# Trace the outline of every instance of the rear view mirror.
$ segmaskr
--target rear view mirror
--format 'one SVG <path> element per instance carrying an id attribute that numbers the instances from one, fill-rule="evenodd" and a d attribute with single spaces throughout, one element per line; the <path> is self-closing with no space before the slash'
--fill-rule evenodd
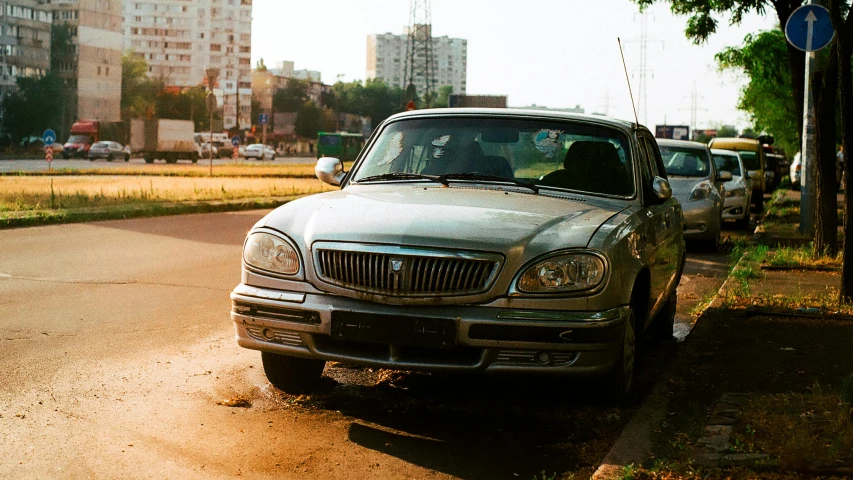
<path id="1" fill-rule="evenodd" d="M 720 171 L 718 175 L 718 181 L 727 182 L 732 180 L 733 176 L 731 172 L 727 171 Z"/>
<path id="2" fill-rule="evenodd" d="M 506 127 L 494 127 L 482 132 L 481 137 L 482 141 L 488 143 L 517 143 L 519 140 L 519 133 L 518 129 Z"/>
<path id="3" fill-rule="evenodd" d="M 323 182 L 335 186 L 340 186 L 345 174 L 343 170 L 343 164 L 341 160 L 333 157 L 323 157 L 318 160 L 315 169 L 315 176 Z"/>
<path id="4" fill-rule="evenodd" d="M 654 192 L 658 199 L 662 202 L 669 200 L 672 196 L 672 189 L 668 181 L 662 177 L 656 176 L 653 181 L 652 188 Z"/>

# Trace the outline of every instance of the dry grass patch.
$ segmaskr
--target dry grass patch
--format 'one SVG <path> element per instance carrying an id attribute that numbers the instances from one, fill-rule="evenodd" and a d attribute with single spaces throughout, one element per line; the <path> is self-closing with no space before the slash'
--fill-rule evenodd
<path id="1" fill-rule="evenodd" d="M 195 177 L 210 177 L 210 164 L 202 160 L 195 164 L 163 164 L 159 163 L 142 165 L 138 164 L 122 164 L 105 168 L 54 168 L 51 172 L 46 169 L 32 171 L 15 171 L 2 174 L 2 176 L 43 176 L 47 175 L 60 176 L 172 176 Z M 301 164 L 276 164 L 265 163 L 261 164 L 236 164 L 214 165 L 213 170 L 213 177 L 276 177 L 315 178 L 315 163 Z M 344 167 L 347 172 L 350 168 L 353 162 L 344 162 Z M 61 167 L 61 162 L 53 165 L 54 167 Z"/>
<path id="2" fill-rule="evenodd" d="M 835 257 L 823 255 L 816 255 L 812 244 L 801 248 L 792 248 L 788 247 L 780 248 L 769 252 L 765 260 L 765 264 L 776 267 L 794 267 L 811 268 L 834 269 L 840 269 L 842 264 L 842 253 L 840 252 Z"/>
<path id="3" fill-rule="evenodd" d="M 119 176 L 67 176 L 55 177 L 6 176 L 0 178 L 0 218 L 11 212 L 51 209 L 70 209 L 148 203 L 195 201 L 218 201 L 271 196 L 275 197 L 311 194 L 334 189 L 314 179 L 225 177 L 141 177 Z"/>

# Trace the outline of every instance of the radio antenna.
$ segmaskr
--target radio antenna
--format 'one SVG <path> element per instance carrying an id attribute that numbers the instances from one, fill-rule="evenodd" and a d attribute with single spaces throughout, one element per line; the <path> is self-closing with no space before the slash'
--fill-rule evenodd
<path id="1" fill-rule="evenodd" d="M 621 56 L 628 86 L 629 94 L 631 99 L 631 103 L 635 117 L 635 128 L 638 128 L 639 126 L 638 116 L 631 87 L 630 81 L 628 73 L 623 50 L 621 42 L 621 38 L 617 37 L 617 41 L 619 45 L 620 53 Z"/>

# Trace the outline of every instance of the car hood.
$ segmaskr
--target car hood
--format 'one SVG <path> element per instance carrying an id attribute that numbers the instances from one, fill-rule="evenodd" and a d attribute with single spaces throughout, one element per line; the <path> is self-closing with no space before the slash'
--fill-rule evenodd
<path id="1" fill-rule="evenodd" d="M 673 196 L 681 202 L 683 202 L 690 194 L 698 183 L 708 180 L 710 179 L 707 177 L 670 177 L 669 182 L 673 192 Z"/>
<path id="2" fill-rule="evenodd" d="M 397 184 L 350 186 L 343 190 L 306 197 L 284 205 L 267 216 L 259 224 L 282 231 L 308 246 L 317 241 L 355 242 L 501 252 L 532 250 L 545 252 L 560 248 L 585 247 L 600 225 L 627 206 L 627 202 L 579 196 L 571 199 L 486 188 L 468 188 Z"/>

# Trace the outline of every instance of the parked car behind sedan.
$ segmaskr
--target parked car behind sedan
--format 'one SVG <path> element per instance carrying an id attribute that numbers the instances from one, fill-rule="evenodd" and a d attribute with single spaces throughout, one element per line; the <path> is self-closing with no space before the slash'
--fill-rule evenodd
<path id="1" fill-rule="evenodd" d="M 681 203 L 684 214 L 684 238 L 695 240 L 709 250 L 717 250 L 721 235 L 724 187 L 723 182 L 732 180 L 732 175 L 728 173 L 718 174 L 707 145 L 697 142 L 657 139 L 663 159 L 664 167 L 673 191 L 673 196 Z"/>
<path id="2" fill-rule="evenodd" d="M 239 346 L 259 350 L 267 378 L 281 390 L 300 390 L 316 384 L 327 361 L 401 370 L 598 376 L 615 396 L 631 391 L 635 368 L 635 345 L 645 332 L 671 340 L 677 300 L 676 289 L 685 262 L 681 207 L 673 197 L 655 140 L 647 128 L 622 121 L 562 113 L 501 109 L 440 109 L 398 113 L 380 124 L 348 173 L 339 158 L 319 158 L 315 172 L 321 180 L 342 189 L 295 200 L 274 210 L 252 228 L 244 244 L 241 283 L 233 290 L 231 315 Z"/>
<path id="3" fill-rule="evenodd" d="M 765 185 L 765 176 L 766 154 L 761 144 L 758 140 L 746 138 L 729 138 L 720 137 L 712 139 L 709 143 L 710 148 L 730 150 L 737 151 L 740 155 L 747 170 L 749 176 L 753 183 L 753 190 L 752 197 L 753 205 L 758 212 L 763 211 L 763 201 L 764 193 L 768 191 Z"/>
<path id="4" fill-rule="evenodd" d="M 241 153 L 245 159 L 253 158 L 261 160 L 275 160 L 276 156 L 276 152 L 270 145 L 253 144 L 245 147 L 245 148 Z"/>
<path id="5" fill-rule="evenodd" d="M 726 150 L 712 149 L 711 152 L 718 172 L 729 172 L 733 179 L 725 183 L 723 220 L 734 220 L 736 225 L 740 228 L 745 228 L 749 226 L 752 189 L 752 182 L 746 174 L 746 170 L 738 152 Z"/>
<path id="6" fill-rule="evenodd" d="M 109 161 L 118 158 L 123 158 L 126 162 L 130 160 L 130 153 L 125 148 L 125 147 L 117 142 L 109 141 L 100 141 L 93 143 L 89 149 L 88 156 L 89 160 L 93 161 L 99 158 L 103 158 Z"/>

